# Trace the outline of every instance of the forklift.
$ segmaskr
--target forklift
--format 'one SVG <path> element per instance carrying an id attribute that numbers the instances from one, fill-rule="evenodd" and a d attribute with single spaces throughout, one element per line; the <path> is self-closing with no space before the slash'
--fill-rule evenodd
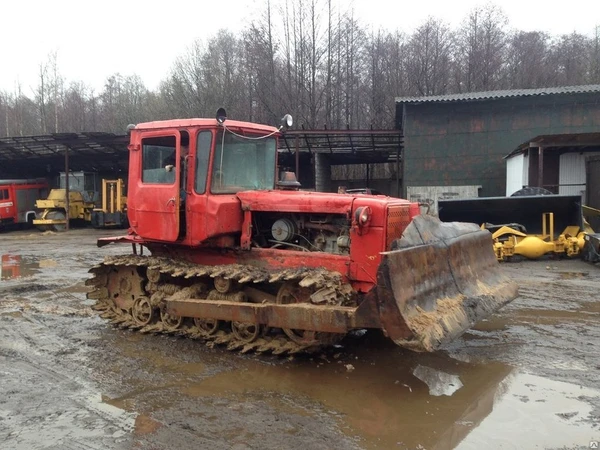
<path id="1" fill-rule="evenodd" d="M 125 182 L 121 179 L 112 180 L 102 179 L 102 207 L 93 209 L 91 216 L 91 223 L 94 228 L 128 228 L 127 209 L 127 198 L 125 194 Z"/>

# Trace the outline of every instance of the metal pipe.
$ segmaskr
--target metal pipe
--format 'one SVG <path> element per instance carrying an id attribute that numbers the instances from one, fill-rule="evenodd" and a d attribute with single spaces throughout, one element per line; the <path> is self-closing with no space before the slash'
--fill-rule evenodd
<path id="1" fill-rule="evenodd" d="M 300 182 L 299 169 L 299 136 L 296 136 L 295 143 L 295 152 L 296 178 L 297 181 Z"/>

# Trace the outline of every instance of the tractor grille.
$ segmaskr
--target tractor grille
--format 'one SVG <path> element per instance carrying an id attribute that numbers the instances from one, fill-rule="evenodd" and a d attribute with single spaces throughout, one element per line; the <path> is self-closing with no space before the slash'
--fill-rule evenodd
<path id="1" fill-rule="evenodd" d="M 390 250 L 393 241 L 400 238 L 404 230 L 409 224 L 411 220 L 409 208 L 409 205 L 401 205 L 399 206 L 389 206 L 387 212 L 386 242 L 386 251 Z"/>

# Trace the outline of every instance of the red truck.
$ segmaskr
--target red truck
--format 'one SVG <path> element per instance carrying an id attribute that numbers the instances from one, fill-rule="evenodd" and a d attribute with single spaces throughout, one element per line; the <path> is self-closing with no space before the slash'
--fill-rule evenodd
<path id="1" fill-rule="evenodd" d="M 47 198 L 49 186 L 46 179 L 0 179 L 0 230 L 9 225 L 24 224 L 31 224 L 36 217 L 35 206 L 36 199 Z"/>

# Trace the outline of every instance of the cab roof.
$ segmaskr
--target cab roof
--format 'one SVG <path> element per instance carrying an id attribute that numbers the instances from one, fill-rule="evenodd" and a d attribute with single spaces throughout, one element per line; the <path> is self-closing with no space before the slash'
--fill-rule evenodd
<path id="1" fill-rule="evenodd" d="M 220 126 L 216 119 L 200 118 L 190 118 L 188 119 L 174 119 L 148 122 L 137 124 L 134 129 L 139 130 L 159 129 L 168 128 L 202 127 L 212 128 Z M 277 132 L 279 128 L 267 125 L 241 121 L 230 120 L 226 120 L 224 125 L 228 128 L 245 129 L 270 133 Z"/>

